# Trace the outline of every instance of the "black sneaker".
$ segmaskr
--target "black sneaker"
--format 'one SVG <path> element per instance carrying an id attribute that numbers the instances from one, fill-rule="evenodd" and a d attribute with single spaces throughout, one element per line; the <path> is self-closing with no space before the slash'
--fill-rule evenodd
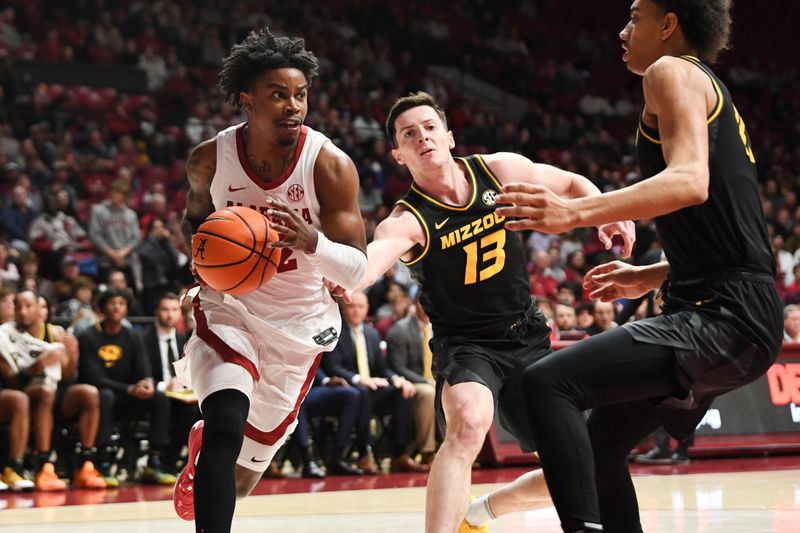
<path id="1" fill-rule="evenodd" d="M 685 465 L 690 463 L 690 459 L 686 450 L 678 449 L 671 457 L 673 464 L 681 465 Z"/>
<path id="2" fill-rule="evenodd" d="M 312 478 L 321 479 L 326 477 L 326 474 L 320 468 L 314 460 L 308 461 L 303 464 L 302 473 L 302 477 L 307 478 Z"/>
<path id="3" fill-rule="evenodd" d="M 647 453 L 634 456 L 633 462 L 641 464 L 648 464 L 665 465 L 674 464 L 673 456 L 667 451 L 657 448 L 653 448 Z"/>

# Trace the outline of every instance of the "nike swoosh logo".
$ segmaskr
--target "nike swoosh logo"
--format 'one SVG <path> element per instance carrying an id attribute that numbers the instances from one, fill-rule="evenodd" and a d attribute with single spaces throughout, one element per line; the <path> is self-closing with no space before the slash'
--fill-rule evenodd
<path id="1" fill-rule="evenodd" d="M 241 187 L 235 188 L 230 185 L 228 187 L 228 191 L 231 192 L 235 192 L 247 189 L 247 187 Z"/>
<path id="2" fill-rule="evenodd" d="M 251 459 L 251 462 L 258 463 L 266 462 L 269 460 L 257 460 L 254 455 Z"/>
<path id="3" fill-rule="evenodd" d="M 435 223 L 435 228 L 438 230 L 442 228 L 447 222 L 449 219 L 449 217 L 447 217 L 447 218 L 440 222 Z"/>

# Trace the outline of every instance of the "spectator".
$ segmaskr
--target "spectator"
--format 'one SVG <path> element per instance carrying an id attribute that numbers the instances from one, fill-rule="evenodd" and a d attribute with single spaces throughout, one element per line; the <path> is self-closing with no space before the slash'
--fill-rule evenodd
<path id="1" fill-rule="evenodd" d="M 784 307 L 784 343 L 791 342 L 789 343 L 800 342 L 800 306 L 793 304 L 791 304 Z"/>
<path id="2" fill-rule="evenodd" d="M 129 296 L 128 315 L 139 317 L 146 316 L 143 311 L 142 307 L 131 288 L 129 287 L 125 273 L 121 270 L 114 269 L 108 273 L 107 282 L 108 287 L 126 291 Z"/>
<path id="3" fill-rule="evenodd" d="M 414 387 L 409 381 L 388 369 L 379 345 L 380 339 L 376 329 L 364 323 L 368 309 L 367 296 L 361 291 L 353 293 L 351 303 L 342 305 L 343 321 L 340 340 L 335 349 L 325 356 L 322 362 L 328 375 L 341 377 L 361 391 L 362 400 L 357 432 L 357 445 L 360 458 L 357 466 L 367 474 L 377 474 L 378 470 L 371 449 L 369 425 L 373 415 L 391 414 L 395 417 L 392 438 L 392 471 L 428 471 L 428 466 L 418 464 L 407 454 L 411 441 L 411 427 Z"/>
<path id="4" fill-rule="evenodd" d="M 555 327 L 552 328 L 553 333 L 550 339 L 557 340 L 580 340 L 590 335 L 585 331 L 577 329 L 577 321 L 575 309 L 571 306 L 560 303 L 556 305 L 555 314 Z"/>
<path id="5" fill-rule="evenodd" d="M 390 287 L 397 288 L 390 297 L 391 314 L 384 316 L 373 325 L 378 332 L 382 340 L 386 340 L 389 329 L 399 320 L 407 316 L 412 306 L 412 302 L 404 288 L 398 284 L 391 284 Z"/>
<path id="6" fill-rule="evenodd" d="M 416 390 L 414 415 L 417 450 L 421 455 L 421 463 L 430 466 L 435 456 L 436 445 L 435 436 L 436 431 L 434 402 L 435 392 L 435 381 L 432 374 L 432 352 L 429 344 L 432 337 L 432 329 L 429 318 L 417 300 L 413 308 L 414 312 L 396 321 L 389 331 L 387 337 L 387 354 L 390 369 L 411 382 Z"/>
<path id="7" fill-rule="evenodd" d="M 87 327 L 95 324 L 97 317 L 92 307 L 92 300 L 95 284 L 92 279 L 84 276 L 79 276 L 73 282 L 71 286 L 71 297 L 57 306 L 57 314 L 70 325 L 69 329 L 76 335 Z M 75 261 L 68 257 L 64 261 Z"/>
<path id="8" fill-rule="evenodd" d="M 10 259 L 10 251 L 8 245 L 5 241 L 0 240 L 0 281 L 5 285 L 14 285 L 18 283 L 20 276 L 17 266 Z"/>
<path id="9" fill-rule="evenodd" d="M 588 331 L 592 326 L 594 322 L 593 311 L 593 302 L 584 302 L 586 303 L 579 304 L 576 311 L 577 328 L 584 331 Z"/>
<path id="10" fill-rule="evenodd" d="M 361 393 L 359 389 L 350 385 L 344 378 L 338 376 L 330 377 L 318 367 L 313 384 L 299 410 L 296 429 L 292 438 L 299 446 L 303 463 L 302 470 L 303 477 L 312 478 L 320 478 L 326 476 L 315 463 L 311 449 L 311 441 L 309 417 L 336 416 L 338 421 L 332 449 L 325 462 L 327 474 L 336 475 L 362 475 L 363 471 L 348 462 L 346 453 L 351 433 L 357 422 L 360 411 Z"/>
<path id="11" fill-rule="evenodd" d="M 140 69 L 144 70 L 147 81 L 147 87 L 149 91 L 154 92 L 160 88 L 168 77 L 168 73 L 164 59 L 158 54 L 153 46 L 147 45 L 144 49 L 139 58 L 138 65 Z"/>
<path id="12" fill-rule="evenodd" d="M 49 265 L 53 265 L 48 272 L 51 276 L 57 275 L 58 271 L 54 266 L 59 265 L 64 255 L 76 252 L 88 252 L 92 246 L 86 232 L 74 218 L 64 213 L 60 208 L 59 195 L 67 197 L 68 193 L 64 189 L 55 194 L 49 193 L 44 196 L 45 211 L 33 220 L 29 231 L 30 247 Z"/>
<path id="13" fill-rule="evenodd" d="M 27 242 L 28 238 L 29 227 L 38 213 L 32 208 L 27 189 L 22 185 L 16 185 L 12 190 L 10 201 L 2 210 L 2 225 L 11 241 L 10 242 L 11 246 L 22 251 L 29 249 Z"/>
<path id="14" fill-rule="evenodd" d="M 591 336 L 592 336 L 617 327 L 617 325 L 614 321 L 614 304 L 610 302 L 595 301 L 592 310 L 593 321 L 592 325 L 585 331 Z"/>
<path id="15" fill-rule="evenodd" d="M 30 280 L 33 286 L 34 291 L 51 301 L 56 295 L 55 284 L 50 279 L 44 278 L 39 275 L 39 259 L 35 253 L 29 251 L 21 254 L 18 260 L 20 275 L 20 288 L 25 287 L 26 283 Z"/>
<path id="16" fill-rule="evenodd" d="M 175 283 L 179 260 L 178 253 L 171 240 L 171 236 L 162 219 L 155 218 L 151 220 L 149 230 L 146 237 L 139 245 L 137 250 L 142 266 L 142 300 L 145 313 L 150 313 L 155 309 L 161 294 L 171 290 L 176 290 Z"/>
<path id="17" fill-rule="evenodd" d="M 111 288 L 98 297 L 98 308 L 103 318 L 96 328 L 88 328 L 78 335 L 80 351 L 79 366 L 79 381 L 96 386 L 105 398 L 110 396 L 112 407 L 109 411 L 117 421 L 135 419 L 145 414 L 149 415 L 150 425 L 148 433 L 149 449 L 148 464 L 143 476 L 145 482 L 163 485 L 173 485 L 176 477 L 162 470 L 161 455 L 169 444 L 170 403 L 165 394 L 155 388 L 148 356 L 137 333 L 122 323 L 127 314 L 130 295 L 123 290 Z M 100 422 L 101 431 L 105 434 L 111 430 L 112 420 L 107 415 Z"/>
<path id="18" fill-rule="evenodd" d="M 369 217 L 373 215 L 378 208 L 383 204 L 382 191 L 376 187 L 375 179 L 372 172 L 368 171 L 362 178 L 358 196 L 359 206 L 363 215 Z"/>
<path id="19" fill-rule="evenodd" d="M 100 269 L 101 277 L 107 275 L 108 271 L 114 268 L 126 270 L 126 275 L 134 279 L 134 272 L 138 273 L 139 267 L 136 258 L 135 249 L 141 239 L 137 214 L 125 204 L 130 190 L 128 184 L 118 179 L 112 185 L 109 199 L 92 207 L 89 224 L 89 235 L 97 253 L 98 265 Z"/>
<path id="20" fill-rule="evenodd" d="M 0 325 L 15 321 L 14 320 L 14 297 L 16 293 L 15 289 L 8 287 L 2 287 L 0 290 Z"/>
<path id="21" fill-rule="evenodd" d="M 187 339 L 186 335 L 177 332 L 175 328 L 181 315 L 180 303 L 175 293 L 164 293 L 158 298 L 155 312 L 156 322 L 143 330 L 142 339 L 149 358 L 156 390 L 170 395 L 170 428 L 169 445 L 166 451 L 164 464 L 167 469 L 175 469 L 183 446 L 187 440 L 191 427 L 201 417 L 196 397 L 176 380 L 173 364 L 179 358 Z"/>

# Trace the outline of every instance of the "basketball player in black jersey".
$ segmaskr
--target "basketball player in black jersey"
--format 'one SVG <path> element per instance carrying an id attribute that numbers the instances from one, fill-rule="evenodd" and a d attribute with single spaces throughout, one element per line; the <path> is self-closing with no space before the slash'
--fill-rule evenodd
<path id="1" fill-rule="evenodd" d="M 622 219 L 654 218 L 668 262 L 638 268 L 617 261 L 590 269 L 583 284 L 601 301 L 636 297 L 660 286 L 663 297 L 662 316 L 628 324 L 557 352 L 525 369 L 523 384 L 528 412 L 548 485 L 564 531 L 641 532 L 637 501 L 626 462 L 627 451 L 662 423 L 675 438 L 684 438 L 700 421 L 714 397 L 755 380 L 769 368 L 777 356 L 782 339 L 781 304 L 774 287 L 775 267 L 759 198 L 754 155 L 744 122 L 724 85 L 707 66 L 726 47 L 730 32 L 730 0 L 635 0 L 630 9 L 630 20 L 620 34 L 627 68 L 643 78 L 645 104 L 636 136 L 639 162 L 645 180 L 624 189 L 594 197 L 565 200 L 540 187 L 520 183 L 506 187 L 497 201 L 517 205 L 496 210 L 504 216 L 526 218 L 505 224 L 507 228 L 555 232 Z M 582 410 L 594 408 L 587 423 Z"/>
<path id="2" fill-rule="evenodd" d="M 398 100 L 389 113 L 386 132 L 394 147 L 392 153 L 396 160 L 409 168 L 414 181 L 410 190 L 397 204 L 389 217 L 376 228 L 374 240 L 368 247 L 368 268 L 361 285 L 369 285 L 400 259 L 410 266 L 421 286 L 420 302 L 433 324 L 433 373 L 437 382 L 436 409 L 440 426 L 446 426 L 444 441 L 431 468 L 427 492 L 426 533 L 454 533 L 461 523 L 461 531 L 482 531 L 462 522 L 468 507 L 471 465 L 479 452 L 498 404 L 501 422 L 526 446 L 533 446 L 518 382 L 525 366 L 550 353 L 549 328 L 532 301 L 523 245 L 515 234 L 504 229 L 505 219 L 497 214 L 495 197 L 504 183 L 521 181 L 549 188 L 555 194 L 573 198 L 600 194 L 596 187 L 581 176 L 533 162 L 518 154 L 502 153 L 454 159 L 450 151 L 455 144 L 452 132 L 448 131 L 444 113 L 429 94 L 416 93 Z M 541 474 L 530 473 L 516 480 L 498 499 L 499 508 L 507 511 L 528 509 L 537 501 L 549 501 Z M 608 224 L 600 229 L 600 237 L 609 247 L 613 234 L 622 234 L 628 256 L 634 239 L 632 222 Z"/>

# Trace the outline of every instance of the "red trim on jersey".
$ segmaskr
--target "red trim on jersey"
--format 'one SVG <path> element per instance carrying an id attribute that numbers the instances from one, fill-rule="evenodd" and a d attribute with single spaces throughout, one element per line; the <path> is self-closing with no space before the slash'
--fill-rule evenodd
<path id="1" fill-rule="evenodd" d="M 199 338 L 216 351 L 225 362 L 239 365 L 243 367 L 251 376 L 256 382 L 260 380 L 260 375 L 254 363 L 249 359 L 232 348 L 208 327 L 207 319 L 200 305 L 199 293 L 193 300 L 192 304 L 196 323 L 196 332 Z"/>
<path id="2" fill-rule="evenodd" d="M 293 160 L 282 176 L 277 181 L 271 182 L 267 182 L 262 179 L 254 172 L 247 159 L 245 150 L 243 134 L 244 134 L 244 126 L 248 123 L 242 123 L 236 130 L 236 145 L 238 157 L 241 166 L 251 180 L 262 189 L 267 190 L 273 189 L 281 185 L 290 177 L 298 162 L 307 136 L 307 127 L 302 124 L 300 134 Z"/>
<path id="3" fill-rule="evenodd" d="M 313 381 L 316 374 L 316 370 L 321 360 L 322 353 L 319 353 L 316 357 L 309 370 L 308 374 L 297 399 L 294 408 L 280 424 L 274 429 L 268 432 L 262 431 L 254 427 L 247 421 L 244 431 L 245 436 L 261 444 L 270 446 L 274 444 L 283 437 L 288 427 L 295 421 L 300 407 Z"/>

